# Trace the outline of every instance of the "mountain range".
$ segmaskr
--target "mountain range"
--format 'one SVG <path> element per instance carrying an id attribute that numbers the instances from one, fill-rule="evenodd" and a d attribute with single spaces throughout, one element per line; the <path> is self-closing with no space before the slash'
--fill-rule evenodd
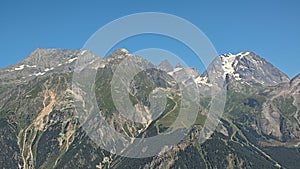
<path id="1" fill-rule="evenodd" d="M 143 119 L 143 123 L 130 120 L 120 112 L 114 102 L 111 89 L 114 76 L 119 64 L 127 58 L 133 59 L 140 64 L 144 64 L 144 59 L 139 56 L 132 55 L 125 49 L 119 49 L 115 51 L 108 57 L 100 59 L 88 50 L 37 49 L 17 64 L 4 68 L 0 70 L 0 168 L 119 168 L 123 169 L 142 168 L 273 168 L 286 168 L 295 169 L 300 167 L 300 74 L 292 79 L 279 70 L 270 63 L 253 52 L 243 52 L 236 54 L 225 54 L 217 56 L 202 75 L 194 68 L 185 68 L 180 65 L 172 66 L 167 60 L 156 66 L 147 62 L 148 69 L 140 72 L 130 81 L 128 95 L 133 106 L 136 110 L 135 117 Z M 190 89 L 195 83 L 199 91 L 199 109 L 194 123 L 184 138 L 177 144 L 173 146 L 167 151 L 162 150 L 158 155 L 144 158 L 131 158 L 117 155 L 98 145 L 90 136 L 81 120 L 76 107 L 76 99 L 85 96 L 84 92 L 75 93 L 74 88 L 74 75 L 77 71 L 84 75 L 95 69 L 95 99 L 106 122 L 118 132 L 128 137 L 144 139 L 167 131 L 175 121 L 182 106 L 180 90 L 180 85 Z M 224 111 L 214 132 L 210 134 L 206 133 L 207 139 L 202 143 L 198 142 L 212 105 L 212 100 L 223 87 L 226 91 L 226 100 Z M 152 98 L 148 97 L 157 87 L 166 93 L 167 97 L 164 111 L 154 120 L 148 116 Z M 95 123 L 88 116 L 83 119 L 90 122 L 93 127 Z M 116 148 L 117 142 L 111 142 L 112 149 Z M 215 93 L 210 92 L 213 86 L 217 87 Z M 76 69 L 82 65 L 85 69 Z M 77 64 L 79 59 L 83 65 Z"/>

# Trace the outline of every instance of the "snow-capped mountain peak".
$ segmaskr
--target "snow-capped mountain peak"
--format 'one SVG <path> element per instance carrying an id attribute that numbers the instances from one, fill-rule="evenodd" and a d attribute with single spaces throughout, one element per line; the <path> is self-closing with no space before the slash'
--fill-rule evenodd
<path id="1" fill-rule="evenodd" d="M 252 52 L 242 52 L 235 54 L 229 53 L 221 55 L 214 60 L 210 65 L 207 70 L 202 76 L 207 76 L 212 75 L 216 77 L 223 77 L 224 80 L 228 78 L 232 80 L 239 81 L 242 83 L 246 83 L 250 85 L 255 84 L 259 84 L 265 86 L 273 86 L 285 82 L 289 82 L 289 78 L 283 73 L 271 64 L 264 59 Z"/>

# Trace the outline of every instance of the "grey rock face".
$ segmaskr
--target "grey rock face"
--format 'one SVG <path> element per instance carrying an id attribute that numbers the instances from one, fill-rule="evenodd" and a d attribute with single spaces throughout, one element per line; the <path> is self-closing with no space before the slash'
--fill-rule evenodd
<path id="1" fill-rule="evenodd" d="M 78 57 L 87 57 L 85 56 L 95 57 L 93 54 L 86 50 L 72 50 L 50 49 L 36 49 L 23 60 L 19 63 L 0 70 L 0 82 L 3 86 L 7 86 L 23 84 L 28 82 L 40 76 L 48 76 L 52 74 L 58 73 L 73 72 L 75 64 Z"/>
<path id="2" fill-rule="evenodd" d="M 240 75 L 239 77 L 253 83 L 257 83 L 261 84 L 265 86 L 271 86 L 276 85 L 282 83 L 289 82 L 289 78 L 286 75 L 276 68 L 271 64 L 257 55 L 251 52 L 251 53 L 244 52 L 244 53 L 239 54 L 236 59 L 238 60 L 237 64 L 235 65 L 234 66 L 235 72 Z"/>

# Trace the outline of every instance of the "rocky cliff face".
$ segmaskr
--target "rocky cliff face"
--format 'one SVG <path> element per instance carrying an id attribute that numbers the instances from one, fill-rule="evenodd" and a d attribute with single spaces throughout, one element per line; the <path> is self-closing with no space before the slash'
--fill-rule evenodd
<path id="1" fill-rule="evenodd" d="M 140 123 L 129 120 L 121 114 L 114 104 L 111 91 L 111 82 L 118 65 L 127 57 L 131 57 L 139 62 L 144 63 L 142 58 L 132 55 L 123 48 L 114 52 L 110 56 L 99 61 L 90 51 L 83 50 L 37 49 L 19 63 L 0 70 L 0 164 L 1 168 L 168 168 L 298 168 L 300 155 L 300 101 L 299 75 L 291 80 L 283 73 L 266 61 L 255 54 L 250 52 L 243 52 L 235 55 L 227 54 L 218 56 L 202 76 L 193 68 L 174 67 L 166 61 L 160 64 L 157 68 L 149 63 L 150 68 L 136 75 L 130 84 L 129 97 L 136 111 L 136 117 L 144 117 L 145 123 Z M 179 110 L 181 97 L 179 89 L 180 85 L 190 86 L 197 84 L 201 95 L 199 112 L 194 124 L 186 137 L 178 144 L 154 157 L 135 159 L 118 156 L 99 147 L 86 133 L 75 109 L 74 97 L 81 97 L 81 94 L 74 93 L 72 83 L 76 60 L 80 57 L 84 59 L 84 66 L 89 65 L 88 69 L 98 68 L 95 80 L 95 94 L 97 103 L 106 122 L 121 134 L 131 137 L 144 138 L 157 135 L 162 132 L 167 130 L 175 120 Z M 224 114 L 216 131 L 205 143 L 199 144 L 199 133 L 203 128 L 210 105 L 210 101 L 214 94 L 209 94 L 209 90 L 214 84 L 212 78 L 219 78 L 223 80 L 227 90 L 227 101 Z M 165 111 L 155 120 L 148 116 L 152 101 L 148 97 L 155 88 L 163 90 L 167 95 Z M 175 79 L 179 79 L 176 84 Z"/>

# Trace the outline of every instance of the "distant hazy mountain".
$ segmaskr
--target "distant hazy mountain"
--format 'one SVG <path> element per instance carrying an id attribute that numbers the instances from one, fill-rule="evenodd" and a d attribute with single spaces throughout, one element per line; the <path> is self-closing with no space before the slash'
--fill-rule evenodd
<path id="1" fill-rule="evenodd" d="M 237 54 L 225 54 L 216 58 L 202 75 L 195 68 L 185 68 L 179 65 L 173 67 L 168 61 L 164 61 L 156 67 L 149 62 L 148 66 L 153 68 L 138 73 L 130 84 L 129 96 L 132 104 L 137 110 L 135 116 L 142 118 L 146 123 L 139 123 L 128 120 L 117 111 L 111 95 L 111 82 L 118 65 L 126 58 L 131 57 L 140 64 L 144 63 L 141 57 L 132 55 L 125 49 L 119 49 L 112 53 L 110 57 L 100 60 L 88 50 L 37 49 L 19 63 L 0 70 L 0 168 L 118 168 L 122 169 L 145 168 L 278 168 L 300 168 L 300 74 L 291 80 L 283 73 L 265 60 L 252 52 L 244 52 Z M 72 89 L 72 80 L 76 62 L 79 58 L 84 61 L 83 65 L 88 69 L 98 68 L 95 80 L 95 95 L 98 106 L 107 123 L 114 127 L 119 133 L 132 137 L 144 138 L 156 135 L 168 129 L 175 120 L 179 110 L 181 97 L 179 86 L 183 85 L 188 87 L 197 84 L 201 96 L 198 116 L 187 137 L 168 151 L 161 152 L 158 156 L 140 159 L 122 157 L 112 154 L 98 146 L 88 137 L 81 124 L 75 111 L 74 97 L 80 98 L 83 93 L 75 93 Z M 214 78 L 223 79 L 227 92 L 227 100 L 224 114 L 216 131 L 206 142 L 200 145 L 198 141 L 200 131 L 204 124 L 211 105 L 210 101 L 214 95 L 206 94 L 215 83 Z M 149 94 L 157 87 L 167 93 L 166 109 L 157 120 L 152 121 L 147 114 L 150 107 Z M 82 69 L 80 73 L 89 73 Z M 174 79 L 178 79 L 177 84 Z"/>

